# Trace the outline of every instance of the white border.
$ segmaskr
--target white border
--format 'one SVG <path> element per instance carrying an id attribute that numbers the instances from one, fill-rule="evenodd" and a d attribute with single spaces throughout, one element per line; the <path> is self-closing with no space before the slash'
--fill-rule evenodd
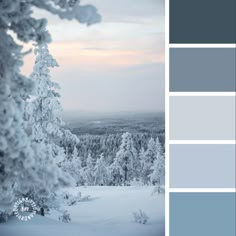
<path id="1" fill-rule="evenodd" d="M 236 189 L 232 188 L 171 188 L 171 192 L 236 192 Z"/>
<path id="2" fill-rule="evenodd" d="M 222 96 L 226 97 L 224 96 L 234 96 L 232 97 L 236 96 L 236 92 L 169 92 L 169 96 L 212 96 L 212 97 L 216 96 L 217 97 Z"/>
<path id="3" fill-rule="evenodd" d="M 165 0 L 165 236 L 169 236 L 169 195 L 170 191 L 169 184 L 169 139 L 170 141 L 169 132 L 169 82 L 169 0 Z"/>
<path id="4" fill-rule="evenodd" d="M 185 145 L 192 144 L 218 144 L 216 145 L 221 144 L 236 144 L 236 140 L 169 140 L 169 144 L 187 144 Z"/>

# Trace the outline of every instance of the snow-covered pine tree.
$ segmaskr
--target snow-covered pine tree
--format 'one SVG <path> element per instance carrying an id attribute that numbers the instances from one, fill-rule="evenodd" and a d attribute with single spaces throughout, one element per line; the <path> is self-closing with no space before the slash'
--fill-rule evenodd
<path id="1" fill-rule="evenodd" d="M 1 217 L 1 212 L 7 216 L 11 211 L 13 202 L 15 201 L 15 189 L 16 185 L 21 186 L 21 184 L 28 185 L 29 183 L 28 177 L 33 177 L 33 168 L 35 164 L 34 153 L 25 130 L 23 115 L 24 99 L 32 89 L 31 82 L 19 73 L 19 67 L 22 63 L 21 47 L 16 44 L 11 36 L 7 35 L 7 25 L 2 22 L 2 16 L 3 10 L 1 7 L 2 1 L 0 4 L 0 79 L 0 219 Z M 33 181 L 36 178 L 32 178 Z"/>
<path id="2" fill-rule="evenodd" d="M 71 171 L 70 173 L 72 177 L 73 177 L 75 181 L 77 186 L 79 186 L 83 185 L 85 181 L 84 176 L 84 170 L 82 166 L 82 163 L 81 158 L 78 154 L 77 148 L 75 145 L 72 155 L 72 161 L 71 159 L 72 165 Z"/>
<path id="3" fill-rule="evenodd" d="M 68 129 L 63 128 L 62 130 L 61 128 L 62 136 L 60 140 L 60 146 L 64 148 L 64 153 L 65 151 L 66 158 L 69 158 L 69 154 L 73 152 L 73 148 L 79 144 L 79 139 L 76 135 L 72 134 L 72 132 Z"/>
<path id="4" fill-rule="evenodd" d="M 103 153 L 100 156 L 99 160 L 98 158 L 94 169 L 94 184 L 97 185 L 107 185 L 109 181 L 108 174 L 108 170 L 106 166 Z"/>
<path id="5" fill-rule="evenodd" d="M 134 146 L 131 134 L 127 132 L 122 135 L 122 141 L 118 151 L 116 155 L 117 163 L 121 167 L 122 171 L 122 180 L 124 184 L 128 184 L 129 181 L 133 180 L 133 179 L 135 176 L 135 169 L 134 171 L 135 163 L 138 158 L 137 152 Z"/>
<path id="6" fill-rule="evenodd" d="M 144 184 L 148 184 L 150 180 L 150 175 L 152 171 L 151 168 L 153 165 L 157 155 L 157 151 L 159 147 L 155 140 L 152 138 L 150 138 L 147 149 L 145 153 L 142 153 L 141 168 L 141 173 L 142 179 Z"/>
<path id="7" fill-rule="evenodd" d="M 122 185 L 123 178 L 124 174 L 124 172 L 117 158 L 115 158 L 113 163 L 109 166 L 109 172 L 111 179 L 111 184 L 116 186 L 118 185 Z"/>
<path id="8" fill-rule="evenodd" d="M 140 177 L 141 173 L 141 163 L 139 154 L 137 150 L 136 151 L 136 152 L 133 164 L 133 178 L 136 180 L 140 180 L 141 176 Z M 141 150 L 144 148 L 141 148 L 140 153 L 141 151 Z"/>
<path id="9" fill-rule="evenodd" d="M 13 1 L 3 0 L 0 3 L 0 104 L 0 194 L 1 212 L 5 212 L 9 214 L 16 196 L 16 190 L 24 194 L 34 182 L 41 182 L 43 187 L 45 185 L 49 188 L 58 184 L 60 177 L 49 167 L 43 168 L 38 164 L 39 160 L 36 158 L 40 155 L 49 155 L 50 151 L 48 148 L 46 154 L 41 147 L 41 143 L 31 143 L 31 138 L 27 135 L 24 119 L 24 101 L 28 98 L 32 91 L 31 81 L 20 74 L 20 68 L 23 63 L 23 59 L 22 49 L 11 36 L 12 32 L 17 36 L 18 40 L 25 42 L 34 42 L 41 43 L 50 41 L 49 33 L 45 29 L 46 20 L 33 18 L 33 13 L 32 8 L 40 8 L 57 15 L 63 19 L 71 20 L 75 19 L 82 23 L 92 24 L 100 21 L 101 17 L 97 12 L 96 8 L 90 5 L 81 6 L 79 0 L 17 0 Z M 54 184 L 50 185 L 45 182 L 44 174 L 47 168 L 51 171 L 51 179 L 54 179 Z"/>
<path id="10" fill-rule="evenodd" d="M 146 158 L 148 158 L 149 159 L 151 163 L 153 163 L 156 156 L 157 150 L 157 144 L 155 140 L 153 139 L 155 138 L 150 138 L 149 143 L 148 141 L 148 146 L 145 154 Z"/>
<path id="11" fill-rule="evenodd" d="M 145 180 L 145 172 L 144 170 L 146 169 L 145 154 L 145 149 L 142 147 L 139 152 L 139 157 L 140 167 L 139 178 L 144 184 Z"/>
<path id="12" fill-rule="evenodd" d="M 60 145 L 60 141 L 63 137 L 62 126 L 62 122 L 57 113 L 62 109 L 60 103 L 58 99 L 60 96 L 58 92 L 59 86 L 57 83 L 51 81 L 50 69 L 58 65 L 56 61 L 50 54 L 46 43 L 41 43 L 36 46 L 35 51 L 36 58 L 34 67 L 33 72 L 31 75 L 32 80 L 36 82 L 35 91 L 35 97 L 29 104 L 29 122 L 31 126 L 32 132 L 32 140 L 38 143 L 43 141 L 45 143 L 51 145 L 53 149 L 54 157 L 60 158 L 58 154 L 62 153 Z M 58 162 L 61 160 L 59 158 Z"/>
<path id="13" fill-rule="evenodd" d="M 76 146 L 75 145 L 73 151 L 72 156 L 72 160 L 74 160 L 78 158 L 78 151 Z M 80 162 L 81 164 L 81 161 Z"/>
<path id="14" fill-rule="evenodd" d="M 164 151 L 160 141 L 159 137 L 157 137 L 155 143 L 156 141 L 156 148 L 157 156 L 164 156 Z"/>
<path id="15" fill-rule="evenodd" d="M 85 181 L 84 172 L 84 168 L 82 167 L 82 163 L 81 158 L 78 154 L 78 152 L 76 146 L 75 146 L 71 155 L 72 156 L 67 157 L 64 161 L 60 163 L 61 167 L 64 172 L 69 174 L 73 179 L 74 180 L 73 182 L 78 186 L 83 185 Z"/>
<path id="16" fill-rule="evenodd" d="M 93 185 L 94 183 L 94 162 L 90 153 L 89 152 L 86 162 L 86 166 L 84 168 L 84 177 L 86 185 Z"/>
<path id="17" fill-rule="evenodd" d="M 150 175 L 150 179 L 153 184 L 161 185 L 161 181 L 165 174 L 165 162 L 164 153 L 158 137 L 157 136 L 156 143 L 157 151 L 153 166 L 151 168 L 152 173 Z"/>
<path id="18" fill-rule="evenodd" d="M 31 128 L 30 136 L 32 142 L 36 148 L 40 147 L 43 150 L 37 160 L 40 160 L 38 166 L 42 166 L 41 172 L 45 174 L 42 177 L 49 187 L 52 180 L 53 184 L 48 190 L 44 185 L 40 184 L 37 188 L 34 184 L 34 195 L 40 196 L 42 192 L 42 198 L 45 199 L 43 204 L 46 205 L 47 197 L 51 196 L 51 192 L 56 190 L 54 188 L 55 180 L 59 176 L 60 176 L 59 182 L 55 185 L 69 185 L 69 179 L 59 168 L 57 164 L 65 158 L 64 148 L 60 147 L 59 145 L 63 135 L 61 130 L 62 122 L 57 114 L 58 110 L 61 108 L 58 99 L 59 95 L 56 90 L 59 86 L 50 80 L 50 68 L 53 67 L 58 66 L 56 61 L 49 53 L 48 48 L 46 43 L 38 43 L 35 50 L 36 58 L 31 78 L 35 83 L 34 96 L 26 106 L 26 113 L 25 117 L 27 117 L 28 129 Z M 49 177 L 53 174 L 48 175 L 46 171 L 47 169 L 52 172 L 60 175 L 54 176 L 54 179 Z M 27 194 L 32 196 L 31 189 Z M 39 206 L 42 201 L 36 202 Z M 42 207 L 42 213 L 43 211 L 43 206 Z"/>

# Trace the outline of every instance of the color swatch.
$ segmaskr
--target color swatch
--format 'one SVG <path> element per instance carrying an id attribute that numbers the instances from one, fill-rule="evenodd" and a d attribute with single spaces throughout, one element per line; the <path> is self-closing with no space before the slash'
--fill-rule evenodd
<path id="1" fill-rule="evenodd" d="M 236 58 L 236 48 L 170 48 L 170 91 L 173 92 L 236 92 L 236 76 L 235 72 Z"/>
<path id="2" fill-rule="evenodd" d="M 236 5 L 235 0 L 169 0 L 170 10 L 170 43 L 235 43 L 235 13 Z"/>
<path id="3" fill-rule="evenodd" d="M 170 193 L 170 235 L 173 236 L 235 236 L 235 208 L 236 199 L 235 197 L 235 193 Z"/>
<path id="4" fill-rule="evenodd" d="M 170 187 L 173 188 L 234 188 L 236 183 L 235 175 L 236 171 L 236 157 L 235 150 L 236 146 L 232 144 L 171 144 L 170 147 Z"/>
<path id="5" fill-rule="evenodd" d="M 170 99 L 170 139 L 173 140 L 235 140 L 235 97 L 227 96 L 223 97 L 213 96 L 171 96 Z"/>

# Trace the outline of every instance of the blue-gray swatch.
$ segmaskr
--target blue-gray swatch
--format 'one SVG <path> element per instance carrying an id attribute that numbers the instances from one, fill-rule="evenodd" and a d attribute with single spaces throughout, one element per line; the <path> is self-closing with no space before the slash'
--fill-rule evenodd
<path id="1" fill-rule="evenodd" d="M 170 139 L 173 140 L 235 140 L 235 96 L 170 96 L 170 119 L 169 123 L 170 131 Z"/>
<path id="2" fill-rule="evenodd" d="M 236 22 L 235 18 L 236 10 L 236 5 L 235 0 L 170 0 L 170 43 L 236 43 Z"/>
<path id="3" fill-rule="evenodd" d="M 236 92 L 236 76 L 235 72 L 236 62 L 236 48 L 170 48 L 170 91 L 175 92 L 216 92 Z"/>
<path id="4" fill-rule="evenodd" d="M 235 150 L 236 146 L 232 144 L 177 144 L 171 144 L 170 147 L 170 187 L 173 188 L 235 188 L 236 185 L 235 182 L 236 165 L 235 160 Z"/>
<path id="5" fill-rule="evenodd" d="M 235 200 L 235 193 L 170 193 L 170 236 L 235 236 Z"/>

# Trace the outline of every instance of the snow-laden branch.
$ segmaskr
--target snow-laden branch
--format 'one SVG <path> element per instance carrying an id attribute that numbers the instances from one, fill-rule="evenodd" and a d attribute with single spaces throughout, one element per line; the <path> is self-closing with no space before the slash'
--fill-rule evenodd
<path id="1" fill-rule="evenodd" d="M 58 16 L 62 19 L 72 20 L 74 19 L 81 23 L 85 24 L 90 25 L 97 23 L 101 21 L 101 17 L 96 8 L 92 5 L 80 5 L 80 0 L 16 0 L 12 1 L 8 0 L 0 0 L 0 28 L 5 30 L 9 29 L 13 31 L 17 34 L 18 39 L 25 42 L 34 41 L 41 43 L 42 42 L 46 42 L 46 43 L 51 41 L 50 34 L 46 31 L 47 19 L 35 19 L 32 14 L 33 14 L 32 7 L 43 9 L 53 14 Z"/>
<path id="2" fill-rule="evenodd" d="M 39 8 L 46 10 L 53 14 L 57 15 L 62 19 L 72 20 L 75 19 L 81 23 L 88 24 L 86 25 L 91 25 L 97 23 L 101 21 L 101 16 L 97 11 L 96 7 L 92 5 L 88 4 L 89 5 L 80 5 L 80 2 L 76 0 L 68 0 L 70 1 L 64 0 L 45 1 L 43 0 L 36 0 L 32 3 Z"/>

